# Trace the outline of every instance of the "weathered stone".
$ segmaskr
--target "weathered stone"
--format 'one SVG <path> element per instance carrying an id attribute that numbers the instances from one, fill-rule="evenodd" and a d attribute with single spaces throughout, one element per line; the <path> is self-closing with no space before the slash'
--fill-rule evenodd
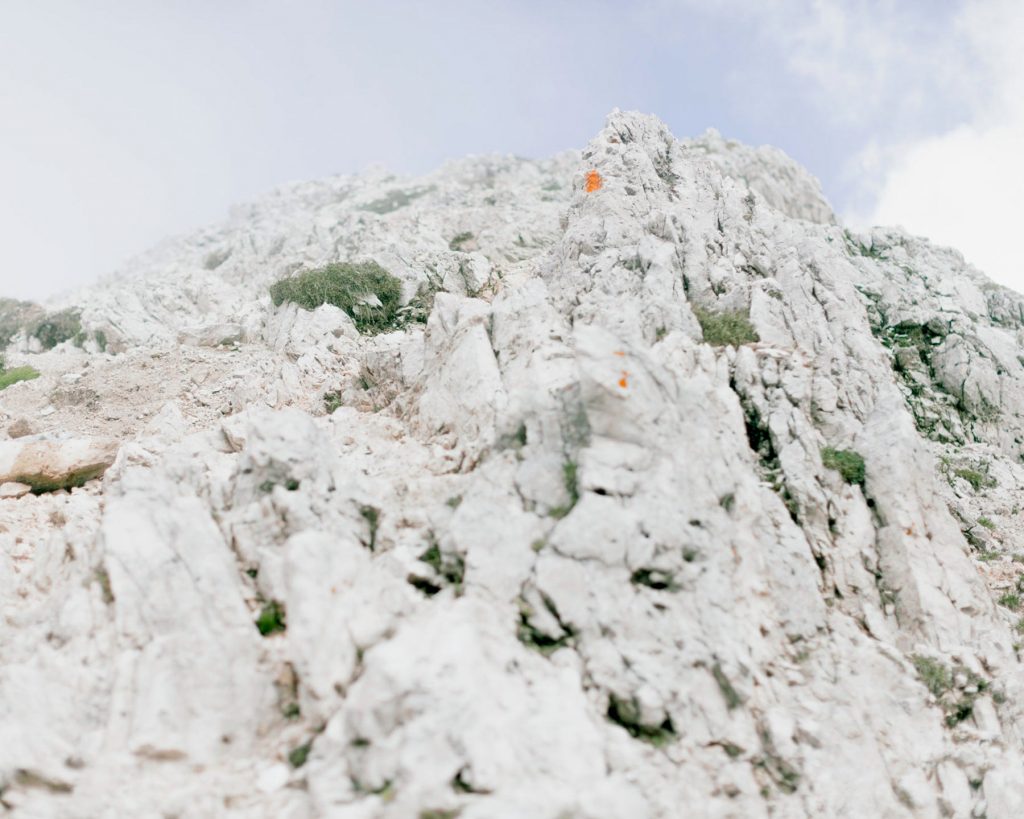
<path id="1" fill-rule="evenodd" d="M 27 484 L 15 482 L 5 482 L 0 485 L 0 499 L 15 499 L 24 496 L 32 491 L 32 487 Z"/>
<path id="2" fill-rule="evenodd" d="M 239 343 L 243 336 L 243 330 L 240 324 L 226 322 L 182 328 L 178 335 L 178 341 L 182 344 L 204 347 L 229 347 Z"/>
<path id="3" fill-rule="evenodd" d="M 77 487 L 102 476 L 115 459 L 119 448 L 118 441 L 98 438 L 87 439 L 56 435 L 36 435 L 0 443 L 0 482 L 16 482 L 26 484 L 37 493 Z"/>

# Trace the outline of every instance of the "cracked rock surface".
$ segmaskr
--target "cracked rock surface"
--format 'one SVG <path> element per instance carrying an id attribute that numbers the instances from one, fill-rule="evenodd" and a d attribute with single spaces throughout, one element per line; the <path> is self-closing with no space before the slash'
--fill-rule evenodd
<path id="1" fill-rule="evenodd" d="M 34 434 L 1 444 L 12 451 L 40 440 L 114 440 L 106 474 L 77 488 L 0 497 L 0 807 L 24 816 L 652 819 L 674 817 L 1016 817 L 1024 815 L 1024 625 L 1024 299 L 968 267 L 957 253 L 887 228 L 859 235 L 841 227 L 813 177 L 778 151 L 729 143 L 715 133 L 680 142 L 654 117 L 615 111 L 585 150 L 541 162 L 499 157 L 460 160 L 418 180 L 371 173 L 291 186 L 234 211 L 226 224 L 164 243 L 117 275 L 54 306 L 80 309 L 83 328 L 108 340 L 38 352 L 28 339 L 14 339 L 6 358 L 42 374 L 0 392 L 0 427 L 29 420 Z M 376 261 L 402 281 L 405 303 L 430 297 L 419 319 L 391 332 L 362 336 L 343 309 L 271 305 L 267 287 L 285 274 L 337 260 Z"/>

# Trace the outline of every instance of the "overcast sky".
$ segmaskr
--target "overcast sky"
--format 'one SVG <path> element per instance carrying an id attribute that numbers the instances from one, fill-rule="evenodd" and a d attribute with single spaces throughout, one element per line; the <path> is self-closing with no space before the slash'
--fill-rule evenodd
<path id="1" fill-rule="evenodd" d="M 853 224 L 892 223 L 957 247 L 991 276 L 1024 291 L 1024 255 L 1017 249 L 1024 171 L 1024 0 L 475 0 L 390 1 L 306 0 L 0 0 L 0 295 L 37 299 L 96 278 L 160 239 L 221 218 L 230 206 L 287 181 L 353 172 L 379 161 L 398 172 L 426 172 L 447 158 L 488 151 L 540 157 L 587 143 L 613 107 L 656 113 L 681 137 L 712 127 L 746 142 L 776 144 L 817 174 L 834 206 Z"/>

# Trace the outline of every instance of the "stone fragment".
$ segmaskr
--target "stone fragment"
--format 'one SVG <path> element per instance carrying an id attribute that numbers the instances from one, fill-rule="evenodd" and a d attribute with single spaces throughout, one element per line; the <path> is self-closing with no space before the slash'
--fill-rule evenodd
<path id="1" fill-rule="evenodd" d="M 203 347 L 229 347 L 241 342 L 243 335 L 242 326 L 236 323 L 224 322 L 205 325 L 182 328 L 178 335 L 178 340 L 180 344 Z"/>
<path id="2" fill-rule="evenodd" d="M 33 492 L 40 493 L 81 486 L 87 482 L 100 477 L 113 462 L 119 449 L 119 443 L 113 439 L 95 438 L 82 438 L 58 434 L 42 434 L 0 442 L 0 483 L 15 482 L 29 485 Z"/>
<path id="3" fill-rule="evenodd" d="M 0 485 L 0 499 L 14 499 L 22 497 L 32 491 L 32 487 L 26 484 L 17 482 L 6 482 Z"/>
<path id="4" fill-rule="evenodd" d="M 9 425 L 7 431 L 10 438 L 13 439 L 19 438 L 34 434 L 35 430 L 28 420 L 20 417 Z"/>

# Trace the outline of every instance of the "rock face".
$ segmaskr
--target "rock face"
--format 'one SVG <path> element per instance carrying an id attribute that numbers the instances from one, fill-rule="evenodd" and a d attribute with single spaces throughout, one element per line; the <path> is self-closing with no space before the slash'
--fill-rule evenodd
<path id="1" fill-rule="evenodd" d="M 655 118 L 615 112 L 584 152 L 547 161 L 469 159 L 414 181 L 374 174 L 295 186 L 235 212 L 227 225 L 163 245 L 122 275 L 76 296 L 85 328 L 102 327 L 116 355 L 65 347 L 31 357 L 43 376 L 0 400 L 0 410 L 47 428 L 98 434 L 105 417 L 125 442 L 103 480 L 57 495 L 30 495 L 0 504 L 0 803 L 26 815 L 441 817 L 1005 817 L 1024 815 L 1024 692 L 1019 605 L 1024 593 L 1024 299 L 991 283 L 953 252 L 888 229 L 858 236 L 838 226 L 814 179 L 778 152 L 729 144 L 713 133 L 681 143 Z M 266 285 L 302 266 L 372 258 L 403 280 L 406 301 L 432 295 L 426 323 L 362 337 L 343 310 L 270 305 Z M 0 447 L 40 446 L 28 437 Z M 131 400 L 130 419 L 113 410 Z"/>

